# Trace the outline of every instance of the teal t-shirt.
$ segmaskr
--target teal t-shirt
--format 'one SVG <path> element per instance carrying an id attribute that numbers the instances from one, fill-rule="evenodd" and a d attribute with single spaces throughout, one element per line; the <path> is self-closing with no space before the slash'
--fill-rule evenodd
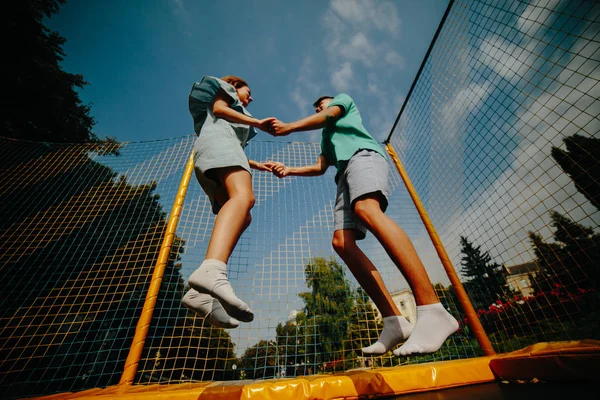
<path id="1" fill-rule="evenodd" d="M 326 126 L 322 131 L 321 148 L 321 153 L 331 165 L 335 165 L 339 174 L 345 167 L 349 159 L 360 150 L 367 149 L 375 151 L 387 158 L 382 148 L 363 126 L 362 119 L 358 110 L 350 96 L 346 94 L 339 94 L 332 99 L 327 108 L 338 105 L 344 109 L 344 116 L 337 120 L 335 125 Z"/>

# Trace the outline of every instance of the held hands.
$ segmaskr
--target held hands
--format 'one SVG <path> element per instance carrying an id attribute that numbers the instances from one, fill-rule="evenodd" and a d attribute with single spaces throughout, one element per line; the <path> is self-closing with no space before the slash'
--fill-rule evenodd
<path id="1" fill-rule="evenodd" d="M 255 127 L 265 132 L 272 134 L 272 123 L 277 119 L 273 117 L 269 117 L 258 121 Z"/>
<path id="2" fill-rule="evenodd" d="M 273 117 L 269 117 L 261 120 L 257 120 L 255 127 L 274 136 L 284 136 L 289 135 L 292 131 L 290 124 L 285 123 Z"/>
<path id="3" fill-rule="evenodd" d="M 264 164 L 273 174 L 279 178 L 283 178 L 288 175 L 290 171 L 290 167 L 285 166 L 283 163 L 271 161 L 269 161 L 264 163 Z"/>
<path id="4" fill-rule="evenodd" d="M 277 119 L 275 119 L 275 120 L 271 122 L 271 131 L 268 132 L 275 136 L 284 136 L 288 135 L 293 132 L 292 131 L 290 124 L 285 123 Z"/>
<path id="5" fill-rule="evenodd" d="M 292 131 L 290 124 L 285 123 L 273 117 L 269 117 L 258 121 L 255 127 L 256 127 L 274 136 L 284 136 L 289 135 Z M 283 178 L 289 174 L 291 169 L 282 163 L 273 161 L 262 162 L 252 161 L 250 166 L 254 169 L 258 170 L 271 172 L 279 178 Z"/>
<path id="6" fill-rule="evenodd" d="M 280 179 L 290 174 L 290 167 L 285 166 L 283 163 L 271 161 L 264 162 L 260 162 L 252 160 L 249 160 L 250 167 L 257 170 L 271 172 Z"/>

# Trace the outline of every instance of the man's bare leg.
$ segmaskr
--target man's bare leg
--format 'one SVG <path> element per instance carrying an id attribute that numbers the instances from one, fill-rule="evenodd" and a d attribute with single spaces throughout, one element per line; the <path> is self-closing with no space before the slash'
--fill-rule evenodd
<path id="1" fill-rule="evenodd" d="M 401 314 L 391 297 L 377 269 L 356 244 L 356 230 L 336 230 L 334 234 L 332 244 L 335 250 L 346 264 L 361 286 L 373 301 L 381 313 L 383 318 L 384 328 L 377 342 L 372 345 L 362 349 L 363 353 L 370 355 L 377 355 L 386 353 L 410 336 L 413 326 Z"/>
<path id="2" fill-rule="evenodd" d="M 380 196 L 374 193 L 360 198 L 355 202 L 354 209 L 356 215 L 367 227 L 372 234 L 376 237 L 405 278 L 412 290 L 417 304 L 417 321 L 413 331 L 404 345 L 394 351 L 394 355 L 407 355 L 415 353 L 429 353 L 437 351 L 449 336 L 458 329 L 458 321 L 443 307 L 434 291 L 426 271 L 412 243 L 404 231 L 380 209 Z"/>

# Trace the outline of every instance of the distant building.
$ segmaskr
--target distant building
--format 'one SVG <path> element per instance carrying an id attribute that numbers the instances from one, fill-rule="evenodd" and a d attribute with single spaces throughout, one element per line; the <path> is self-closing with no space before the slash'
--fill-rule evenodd
<path id="1" fill-rule="evenodd" d="M 533 296 L 534 291 L 530 277 L 536 277 L 539 267 L 536 260 L 512 266 L 504 266 L 507 273 L 506 282 L 510 290 L 516 292 L 520 292 L 522 296 L 526 297 Z"/>
<path id="2" fill-rule="evenodd" d="M 392 299 L 397 306 L 403 316 L 405 316 L 412 324 L 416 323 L 416 302 L 412 293 L 411 289 L 403 289 L 398 291 L 390 293 Z M 379 311 L 371 299 L 370 303 L 376 314 L 377 319 L 381 320 L 381 315 Z"/>

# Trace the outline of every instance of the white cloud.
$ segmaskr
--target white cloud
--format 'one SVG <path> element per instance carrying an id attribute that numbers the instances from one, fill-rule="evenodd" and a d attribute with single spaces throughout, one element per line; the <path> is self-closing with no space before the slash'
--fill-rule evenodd
<path id="1" fill-rule="evenodd" d="M 345 22 L 350 23 L 364 27 L 373 27 L 380 31 L 383 31 L 396 37 L 400 34 L 401 20 L 398 15 L 396 7 L 393 3 L 375 0 L 333 0 L 331 3 L 331 10 Z"/>
<path id="2" fill-rule="evenodd" d="M 182 0 L 172 0 L 171 5 L 172 9 L 174 14 L 185 14 L 185 8 Z"/>
<path id="3" fill-rule="evenodd" d="M 319 94 L 320 87 L 315 82 L 315 75 L 313 71 L 315 70 L 314 63 L 311 57 L 304 57 L 300 72 L 296 80 L 296 85 L 290 94 L 291 100 L 298 106 L 301 115 L 306 115 L 312 112 L 312 103 Z"/>
<path id="4" fill-rule="evenodd" d="M 377 140 L 386 138 L 394 119 L 389 116 L 395 116 L 401 104 L 397 104 L 396 99 L 404 95 L 395 92 L 392 83 L 399 71 L 405 68 L 406 60 L 397 50 L 397 41 L 400 36 L 402 24 L 396 4 L 392 1 L 374 0 L 332 0 L 329 7 L 321 17 L 324 34 L 323 48 L 327 57 L 325 66 L 330 72 L 330 84 L 335 90 L 350 93 L 358 103 L 365 125 Z M 366 98 L 371 99 L 367 104 Z"/>
<path id="5" fill-rule="evenodd" d="M 391 65 L 399 67 L 402 69 L 405 67 L 406 63 L 405 59 L 397 52 L 393 50 L 392 50 L 385 53 L 384 58 L 385 62 Z"/>
<path id="6" fill-rule="evenodd" d="M 297 87 L 292 91 L 291 96 L 291 97 L 293 101 L 298 107 L 301 111 L 302 115 L 306 114 L 308 109 L 309 104 L 310 104 L 308 99 L 302 94 L 302 90 L 301 89 Z"/>
<path id="7" fill-rule="evenodd" d="M 334 88 L 338 91 L 343 92 L 348 90 L 350 86 L 350 82 L 353 77 L 352 64 L 347 62 L 343 64 L 340 69 L 334 70 L 331 76 L 331 83 Z"/>
<path id="8" fill-rule="evenodd" d="M 552 15 L 552 10 L 556 8 L 560 0 L 548 0 L 546 1 L 540 1 L 529 5 L 520 16 L 517 23 L 518 28 L 521 32 L 526 33 L 530 30 L 534 31 L 540 28 L 540 24 L 544 23 L 548 25 L 547 19 Z"/>
<path id="9" fill-rule="evenodd" d="M 474 110 L 480 108 L 485 102 L 488 97 L 488 92 L 492 83 L 487 82 L 483 84 L 471 84 L 459 90 L 450 100 L 443 104 L 440 115 L 444 122 L 445 129 L 442 132 L 446 140 L 453 140 L 461 137 L 464 130 L 463 123 L 464 117 Z"/>
<path id="10" fill-rule="evenodd" d="M 186 36 L 192 36 L 191 27 L 191 22 L 189 14 L 186 9 L 183 3 L 183 0 L 171 0 L 170 5 L 172 14 L 179 20 L 179 25 L 185 32 Z"/>
<path id="11" fill-rule="evenodd" d="M 377 83 L 370 81 L 367 84 L 367 89 L 368 93 L 373 94 L 377 94 L 380 90 L 377 84 Z"/>
<path id="12" fill-rule="evenodd" d="M 460 248 L 457 235 L 465 236 L 490 254 L 495 261 L 509 265 L 525 262 L 534 258 L 527 232 L 537 232 L 546 240 L 551 239 L 553 230 L 550 224 L 550 210 L 558 211 L 578 223 L 597 229 L 600 224 L 600 212 L 578 191 L 570 178 L 557 164 L 551 156 L 552 147 L 564 148 L 563 138 L 576 134 L 594 137 L 600 130 L 600 120 L 596 118 L 597 112 L 586 110 L 600 95 L 600 70 L 594 68 L 596 64 L 583 68 L 581 57 L 573 57 L 547 91 L 534 93 L 520 104 L 516 115 L 497 130 L 502 135 L 516 129 L 518 133 L 518 147 L 511 153 L 512 163 L 483 191 L 466 200 L 458 200 L 467 190 L 468 182 L 454 179 L 451 186 L 438 186 L 430 181 L 428 196 L 431 200 L 445 198 L 462 203 L 451 212 L 448 208 L 436 227 L 456 270 L 460 268 Z M 517 87 L 524 85 L 520 78 L 533 74 L 541 61 L 531 52 L 538 43 L 526 35 L 518 46 L 492 34 L 479 45 L 480 61 Z M 444 148 L 460 150 L 465 139 L 463 127 L 469 112 L 494 99 L 489 97 L 491 81 L 498 82 L 491 75 L 486 83 L 464 86 L 442 106 L 441 112 L 446 122 L 444 133 Z M 444 279 L 438 258 L 433 251 L 428 236 L 412 238 L 426 266 L 438 266 L 429 271 L 433 281 Z M 519 28 L 524 31 L 548 22 L 549 10 L 535 6 L 528 6 L 519 20 Z M 468 80 L 460 67 L 454 69 L 453 79 L 460 88 Z M 569 49 L 573 53 L 585 51 L 590 42 L 582 37 Z M 450 169 L 444 154 L 439 154 L 431 168 L 436 169 L 443 165 Z M 480 167 L 477 173 L 484 178 L 500 155 L 496 155 L 487 168 Z M 431 212 L 438 204 L 425 205 L 431 215 L 440 215 Z M 558 2 L 553 1 L 544 6 L 551 10 Z M 453 160 L 462 154 L 448 156 Z M 444 177 L 443 170 L 435 174 Z"/>
<path id="13" fill-rule="evenodd" d="M 460 232 L 480 244 L 485 244 L 495 260 L 510 265 L 528 261 L 534 258 L 528 236 L 529 231 L 538 232 L 545 240 L 552 237 L 549 211 L 555 210 L 586 226 L 597 227 L 600 223 L 600 213 L 577 189 L 567 174 L 561 169 L 550 155 L 552 147 L 564 148 L 563 139 L 574 134 L 587 135 L 600 131 L 600 122 L 592 115 L 583 112 L 565 100 L 563 89 L 573 90 L 564 85 L 571 77 L 573 69 L 568 65 L 558 77 L 551 91 L 543 93 L 530 101 L 526 107 L 517 115 L 517 120 L 509 122 L 499 131 L 506 132 L 511 128 L 508 124 L 518 127 L 522 139 L 514 153 L 514 160 L 511 166 L 471 204 L 469 208 L 449 219 L 449 223 L 441 229 L 446 235 L 445 242 L 456 242 L 455 232 Z M 577 87 L 596 99 L 600 94 L 600 87 L 589 85 Z M 454 249 L 453 260 L 460 261 L 458 249 Z M 579 125 L 570 122 L 578 119 Z M 585 132 L 581 127 L 587 127 Z M 595 78 L 600 79 L 597 73 Z"/>
<path id="14" fill-rule="evenodd" d="M 358 32 L 350 39 L 349 43 L 341 45 L 336 51 L 342 59 L 353 60 L 359 61 L 366 65 L 371 65 L 376 55 L 376 49 L 370 42 L 366 35 L 362 32 Z"/>
<path id="15" fill-rule="evenodd" d="M 325 32 L 323 46 L 328 58 L 328 66 L 333 76 L 337 78 L 333 87 L 356 92 L 362 92 L 375 94 L 374 89 L 378 87 L 383 87 L 390 84 L 386 80 L 390 65 L 402 70 L 406 65 L 404 57 L 395 50 L 396 42 L 399 36 L 402 23 L 395 4 L 391 2 L 384 1 L 332 0 L 329 8 L 322 17 L 322 25 Z M 338 79 L 348 74 L 350 69 L 354 78 L 353 82 L 343 83 Z M 367 74 L 373 71 L 381 71 L 375 79 L 370 79 L 370 84 L 365 84 Z M 341 65 L 345 66 L 345 71 L 338 71 Z"/>

